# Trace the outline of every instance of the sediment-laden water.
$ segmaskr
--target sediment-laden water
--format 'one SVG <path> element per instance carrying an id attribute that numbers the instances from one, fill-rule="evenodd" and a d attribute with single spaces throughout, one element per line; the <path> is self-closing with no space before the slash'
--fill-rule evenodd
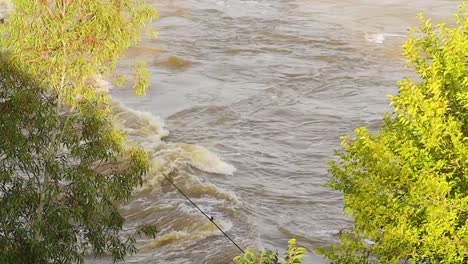
<path id="1" fill-rule="evenodd" d="M 458 1 L 414 0 L 341 0 L 159 0 L 150 2 L 160 11 L 160 19 L 150 26 L 159 32 L 158 39 L 149 39 L 130 49 L 118 68 L 120 72 L 131 73 L 130 63 L 143 60 L 150 65 L 152 84 L 146 97 L 136 98 L 130 89 L 113 89 L 111 93 L 114 101 L 115 119 L 133 142 L 146 148 L 151 155 L 152 167 L 145 184 L 122 209 L 130 224 L 126 228 L 129 233 L 140 223 L 157 223 L 161 230 L 157 240 L 139 240 L 140 253 L 127 259 L 128 263 L 200 263 L 216 264 L 227 263 L 240 252 L 163 178 L 162 173 L 171 173 L 173 180 L 239 244 L 244 247 L 286 248 L 288 238 L 295 237 L 303 245 L 311 249 L 335 242 L 339 231 L 350 226 L 353 222 L 342 214 L 342 195 L 323 186 L 327 179 L 327 161 L 333 158 L 333 150 L 339 148 L 339 137 L 360 126 L 378 129 L 383 112 L 390 111 L 386 95 L 396 92 L 396 81 L 411 73 L 404 66 L 400 45 L 404 41 L 408 26 L 416 24 L 415 13 L 422 12 L 439 21 L 448 19 L 456 9 Z M 328 263 L 312 252 L 305 263 Z M 110 263 L 107 258 L 89 259 L 87 263 Z"/>

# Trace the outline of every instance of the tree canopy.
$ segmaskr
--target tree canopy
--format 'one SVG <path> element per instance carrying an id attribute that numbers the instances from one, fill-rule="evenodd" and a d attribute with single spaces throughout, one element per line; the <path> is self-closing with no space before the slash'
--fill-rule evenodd
<path id="1" fill-rule="evenodd" d="M 145 25 L 156 16 L 155 10 L 136 0 L 86 0 L 80 1 L 58 0 L 17 0 L 13 2 L 15 8 L 1 27 L 0 90 L 0 186 L 0 263 L 60 263 L 83 262 L 83 254 L 109 254 L 116 260 L 122 260 L 127 254 L 135 252 L 134 235 L 124 236 L 121 232 L 125 220 L 118 211 L 119 202 L 127 200 L 135 187 L 142 183 L 144 175 L 149 167 L 147 154 L 143 149 L 127 146 L 123 133 L 115 128 L 112 122 L 111 109 L 107 94 L 98 92 L 97 74 L 108 76 L 114 69 L 117 61 L 128 46 L 138 41 Z M 143 65 L 137 64 L 135 87 L 137 94 L 143 94 L 148 84 L 147 73 Z M 155 226 L 140 226 L 139 232 L 154 236 L 156 232 Z"/>
<path id="2" fill-rule="evenodd" d="M 341 243 L 319 251 L 334 263 L 434 263 L 466 263 L 468 259 L 468 165 L 468 21 L 467 4 L 462 4 L 452 28 L 443 23 L 436 26 L 419 14 L 421 25 L 411 29 L 409 38 L 402 47 L 409 63 L 420 77 L 416 80 L 407 78 L 399 82 L 399 94 L 390 97 L 391 103 L 395 108 L 394 113 L 385 116 L 379 133 L 372 133 L 365 128 L 355 129 L 355 137 L 346 136 L 342 138 L 343 151 L 337 153 L 339 161 L 332 161 L 330 172 L 332 176 L 329 182 L 331 187 L 344 193 L 345 212 L 356 220 L 352 230 L 340 233 Z"/>

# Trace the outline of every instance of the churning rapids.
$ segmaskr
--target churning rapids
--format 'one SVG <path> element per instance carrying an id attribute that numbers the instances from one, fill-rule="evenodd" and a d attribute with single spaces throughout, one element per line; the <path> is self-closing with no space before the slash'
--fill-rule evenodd
<path id="1" fill-rule="evenodd" d="M 286 248 L 288 238 L 296 237 L 301 244 L 311 249 L 336 242 L 338 230 L 351 226 L 352 221 L 342 214 L 342 195 L 323 186 L 327 179 L 327 161 L 333 158 L 333 150 L 339 148 L 339 137 L 360 126 L 378 129 L 383 112 L 389 111 L 387 94 L 396 93 L 396 82 L 411 73 L 405 68 L 400 46 L 407 34 L 407 27 L 417 23 L 415 14 L 422 12 L 433 18 L 434 22 L 449 18 L 457 7 L 456 1 L 417 0 L 320 0 L 158 0 L 150 2 L 159 10 L 160 19 L 150 26 L 159 32 L 159 36 L 130 49 L 118 70 L 130 74 L 132 62 L 144 60 L 151 66 L 152 84 L 146 97 L 136 98 L 131 89 L 113 89 L 111 93 L 116 102 L 116 119 L 133 140 L 145 147 L 151 154 L 153 165 L 146 184 L 122 210 L 129 222 L 129 232 L 139 223 L 157 223 L 162 230 L 157 239 L 139 241 L 140 253 L 127 259 L 127 263 L 216 264 L 228 263 L 239 251 L 164 179 L 161 173 L 174 171 L 173 179 L 201 208 L 214 218 L 235 241 L 244 247 Z M 305 263 L 328 263 L 311 251 Z M 109 263 L 110 259 L 88 259 L 88 263 Z"/>
<path id="2" fill-rule="evenodd" d="M 150 26 L 159 32 L 158 38 L 146 40 L 129 50 L 119 65 L 119 72 L 131 73 L 130 65 L 136 61 L 145 61 L 150 65 L 152 84 L 146 97 L 136 98 L 130 88 L 116 88 L 111 91 L 115 108 L 115 120 L 127 133 L 130 139 L 149 150 L 153 165 L 146 183 L 121 210 L 129 221 L 126 232 L 132 232 L 138 223 L 157 223 L 161 231 L 156 240 L 138 240 L 139 254 L 127 258 L 127 263 L 216 264 L 228 263 L 239 252 L 209 221 L 194 208 L 163 178 L 162 173 L 173 172 L 173 180 L 239 244 L 245 248 L 286 248 L 288 238 L 294 237 L 311 251 L 304 263 L 328 263 L 312 251 L 316 246 L 329 245 L 336 241 L 339 230 L 352 226 L 352 220 L 342 214 L 342 195 L 323 186 L 327 179 L 327 161 L 333 158 L 333 150 L 339 148 L 339 137 L 360 126 L 378 129 L 383 112 L 391 111 L 386 95 L 396 92 L 396 82 L 409 74 L 399 48 L 406 36 L 408 26 L 417 24 L 415 14 L 421 12 L 433 18 L 434 22 L 450 19 L 450 14 L 456 11 L 458 2 L 450 0 L 153 0 L 151 4 L 158 9 L 161 18 Z M 107 258 L 87 258 L 86 263 L 111 263 Z"/>

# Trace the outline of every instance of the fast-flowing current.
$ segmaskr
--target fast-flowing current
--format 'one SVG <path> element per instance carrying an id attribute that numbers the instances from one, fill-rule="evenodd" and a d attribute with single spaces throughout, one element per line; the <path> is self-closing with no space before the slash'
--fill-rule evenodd
<path id="1" fill-rule="evenodd" d="M 150 66 L 152 83 L 145 97 L 136 97 L 129 87 L 112 89 L 116 123 L 126 131 L 130 140 L 146 148 L 151 156 L 152 167 L 145 183 L 121 209 L 128 221 L 125 232 L 132 232 L 137 224 L 156 223 L 161 230 L 156 240 L 138 239 L 139 253 L 126 259 L 128 263 L 168 263 L 221 264 L 229 262 L 240 251 L 228 240 L 161 175 L 165 172 L 203 210 L 209 215 L 243 248 L 266 248 L 283 250 L 292 236 L 311 251 L 304 263 L 328 263 L 312 250 L 318 246 L 326 246 L 336 242 L 339 230 L 352 226 L 352 219 L 343 215 L 342 194 L 326 188 L 328 161 L 334 158 L 333 151 L 340 148 L 340 136 L 351 133 L 355 127 L 365 126 L 374 131 L 379 129 L 383 112 L 390 112 L 387 95 L 397 92 L 396 82 L 412 73 L 406 66 L 400 46 L 407 36 L 407 27 L 417 24 L 416 14 L 422 12 L 435 22 L 450 21 L 460 2 L 445 0 L 157 0 L 149 3 L 158 9 L 160 18 L 149 26 L 158 32 L 157 38 L 147 38 L 140 44 L 131 48 L 119 65 L 118 72 L 132 73 L 131 64 L 142 60 Z M 87 263 L 110 263 L 108 258 L 87 258 Z"/>
<path id="2" fill-rule="evenodd" d="M 397 81 L 413 73 L 405 66 L 401 45 L 407 36 L 409 26 L 417 24 L 416 13 L 425 13 L 434 23 L 451 20 L 459 2 L 437 0 L 320 0 L 158 0 L 150 3 L 160 12 L 160 18 L 149 27 L 158 32 L 158 38 L 148 39 L 130 49 L 118 68 L 122 73 L 131 73 L 131 63 L 144 60 L 150 67 L 152 84 L 146 97 L 135 97 L 129 88 L 113 89 L 111 93 L 115 101 L 116 120 L 129 135 L 130 139 L 141 144 L 150 152 L 153 166 L 146 183 L 122 209 L 129 222 L 129 230 L 142 223 L 155 223 L 162 229 L 156 240 L 141 239 L 138 243 L 140 253 L 127 259 L 128 263 L 227 263 L 240 252 L 195 208 L 163 178 L 162 173 L 172 172 L 172 179 L 243 248 L 285 248 L 289 238 L 294 237 L 311 251 L 304 263 L 328 263 L 312 251 L 315 247 L 329 245 L 337 241 L 337 232 L 352 225 L 352 219 L 343 215 L 342 194 L 326 188 L 328 161 L 334 158 L 333 151 L 340 148 L 340 136 L 351 133 L 355 127 L 365 126 L 374 131 L 378 130 L 384 112 L 391 112 L 387 95 L 397 92 Z M 109 259 L 96 259 L 89 262 L 108 263 Z"/>

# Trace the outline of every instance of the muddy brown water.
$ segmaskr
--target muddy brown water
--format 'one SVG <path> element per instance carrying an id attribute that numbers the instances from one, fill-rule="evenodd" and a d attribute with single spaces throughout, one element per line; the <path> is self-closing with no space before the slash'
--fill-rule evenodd
<path id="1" fill-rule="evenodd" d="M 314 248 L 336 242 L 338 230 L 350 227 L 353 221 L 342 213 L 342 195 L 324 186 L 327 179 L 327 161 L 333 158 L 333 150 L 339 148 L 339 137 L 360 126 L 367 126 L 374 130 L 379 127 L 382 113 L 389 111 L 387 95 L 396 92 L 396 82 L 409 74 L 399 48 L 406 35 L 408 26 L 416 24 L 415 13 L 423 12 L 437 21 L 448 20 L 457 7 L 458 1 L 426 0 L 341 0 L 161 0 L 150 2 L 160 11 L 160 19 L 150 26 L 159 32 L 158 39 L 148 39 L 129 50 L 126 57 L 119 65 L 119 72 L 131 73 L 130 63 L 143 60 L 150 65 L 152 83 L 146 97 L 136 98 L 130 89 L 113 89 L 111 93 L 114 99 L 116 120 L 134 142 L 148 149 L 153 165 L 146 183 L 122 209 L 128 221 L 125 232 L 132 232 L 139 223 L 157 223 L 161 230 L 156 240 L 139 239 L 139 253 L 127 259 L 127 263 L 227 263 L 240 252 L 224 237 L 161 176 L 173 170 L 173 180 L 205 211 L 215 219 L 236 242 L 245 248 L 286 248 L 288 238 L 294 237 L 311 251 L 304 263 L 328 263 L 313 252 Z M 109 258 L 87 258 L 86 263 L 111 263 Z"/>

